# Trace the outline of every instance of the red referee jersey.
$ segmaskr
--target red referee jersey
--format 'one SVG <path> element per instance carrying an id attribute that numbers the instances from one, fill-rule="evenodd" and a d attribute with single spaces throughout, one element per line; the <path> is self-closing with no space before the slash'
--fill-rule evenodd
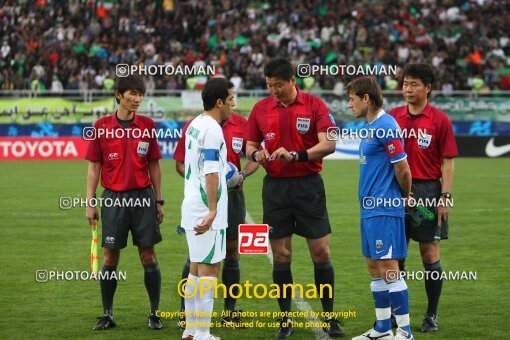
<path id="1" fill-rule="evenodd" d="M 229 118 L 222 125 L 222 129 L 225 141 L 227 145 L 227 160 L 235 165 L 241 172 L 241 153 L 245 153 L 246 140 L 244 137 L 247 120 L 242 116 L 232 113 Z M 180 163 L 184 163 L 185 155 L 185 134 L 187 129 L 193 118 L 185 124 L 182 131 L 182 135 L 175 149 L 173 158 Z"/>
<path id="2" fill-rule="evenodd" d="M 97 138 L 89 142 L 87 153 L 85 158 L 91 162 L 102 162 L 101 173 L 101 185 L 105 188 L 115 191 L 124 191 L 140 189 L 144 188 L 152 184 L 149 176 L 148 167 L 149 161 L 162 159 L 162 157 L 157 140 L 153 132 L 155 129 L 155 124 L 153 120 L 147 117 L 134 113 L 133 124 L 124 130 L 137 129 L 136 133 L 131 131 L 131 133 L 124 132 L 123 137 L 121 131 L 114 131 L 123 128 L 118 120 L 115 112 L 113 115 L 101 118 L 94 123 Z"/>
<path id="3" fill-rule="evenodd" d="M 253 108 L 248 120 L 246 140 L 259 143 L 264 141 L 266 150 L 271 154 L 280 147 L 284 147 L 288 152 L 306 150 L 314 146 L 319 142 L 317 134 L 321 132 L 327 132 L 327 128 L 336 126 L 334 120 L 325 104 L 320 98 L 303 92 L 297 87 L 297 96 L 295 101 L 287 106 L 283 105 L 270 96 L 258 102 Z M 320 172 L 322 168 L 322 158 L 313 161 L 297 162 L 292 163 L 278 160 L 268 161 L 264 166 L 269 176 L 274 177 L 298 177 Z"/>
<path id="4" fill-rule="evenodd" d="M 393 109 L 389 112 L 397 121 L 401 129 L 406 133 L 405 137 L 405 151 L 407 155 L 413 179 L 431 180 L 440 179 L 442 176 L 441 166 L 444 158 L 458 157 L 458 151 L 451 121 L 447 115 L 438 109 L 433 107 L 428 103 L 421 114 L 417 115 L 410 115 L 407 105 L 398 107 Z"/>

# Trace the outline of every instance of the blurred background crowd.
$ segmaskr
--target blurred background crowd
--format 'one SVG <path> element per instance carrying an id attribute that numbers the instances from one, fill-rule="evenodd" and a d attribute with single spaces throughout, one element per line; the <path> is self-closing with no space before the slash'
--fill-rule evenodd
<path id="1" fill-rule="evenodd" d="M 425 62 L 433 65 L 437 78 L 435 89 L 448 93 L 454 90 L 470 90 L 485 91 L 510 89 L 510 1 L 470 0 L 355 1 L 341 0 L 267 2 L 261 1 L 216 0 L 192 1 L 165 0 L 147 1 L 18 0 L 1 2 L 0 11 L 0 86 L 3 90 L 26 89 L 59 93 L 63 90 L 111 89 L 115 78 L 115 66 L 120 63 L 154 65 L 215 65 L 216 73 L 231 78 L 237 89 L 264 89 L 263 64 L 274 56 L 288 57 L 295 65 L 302 63 L 322 65 L 403 65 L 409 62 Z M 197 87 L 197 81 L 183 76 L 161 76 L 146 76 L 147 90 L 177 90 Z M 316 76 L 300 84 L 308 89 L 332 90 L 342 92 L 347 76 Z M 399 86 L 396 77 L 380 77 L 382 89 L 395 89 Z"/>

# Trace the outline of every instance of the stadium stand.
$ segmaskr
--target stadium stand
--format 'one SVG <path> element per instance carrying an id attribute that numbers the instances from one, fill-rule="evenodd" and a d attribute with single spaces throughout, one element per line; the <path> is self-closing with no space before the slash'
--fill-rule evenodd
<path id="1" fill-rule="evenodd" d="M 408 62 L 428 62 L 434 66 L 438 79 L 436 89 L 444 91 L 461 90 L 489 91 L 510 89 L 510 3 L 503 1 L 410 1 L 390 2 L 370 1 L 306 1 L 258 2 L 227 0 L 189 1 L 78 1 L 23 0 L 5 1 L 0 11 L 0 33 L 1 45 L 0 89 L 27 89 L 57 93 L 66 90 L 112 89 L 116 63 L 153 65 L 157 64 L 188 65 L 200 64 L 215 65 L 217 73 L 232 79 L 238 89 L 262 89 L 266 86 L 262 74 L 263 65 L 271 56 L 287 56 L 295 64 L 339 64 L 402 65 Z M 146 78 L 148 89 L 177 90 L 196 87 L 196 82 L 190 82 L 183 76 L 155 76 Z M 346 78 L 318 76 L 305 87 L 326 90 L 343 88 Z M 396 82 L 388 79 L 381 81 L 382 89 L 392 89 Z"/>

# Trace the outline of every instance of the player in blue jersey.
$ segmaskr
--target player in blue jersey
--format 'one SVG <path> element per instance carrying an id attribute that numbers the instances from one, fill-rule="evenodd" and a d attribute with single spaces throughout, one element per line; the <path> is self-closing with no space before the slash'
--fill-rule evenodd
<path id="1" fill-rule="evenodd" d="M 364 118 L 368 123 L 360 133 L 361 140 L 360 149 L 360 170 L 359 197 L 361 205 L 361 230 L 362 252 L 365 257 L 372 280 L 371 289 L 375 303 L 377 321 L 372 329 L 354 339 L 358 340 L 369 339 L 414 339 L 410 329 L 409 306 L 409 296 L 406 282 L 399 272 L 398 259 L 407 257 L 407 248 L 405 232 L 405 209 L 404 202 L 409 198 L 411 187 L 411 176 L 397 122 L 382 109 L 383 102 L 381 89 L 373 77 L 360 77 L 347 84 L 347 92 L 349 99 L 349 106 L 356 118 Z M 391 328 L 391 311 L 393 307 L 398 327 L 394 338 Z"/>

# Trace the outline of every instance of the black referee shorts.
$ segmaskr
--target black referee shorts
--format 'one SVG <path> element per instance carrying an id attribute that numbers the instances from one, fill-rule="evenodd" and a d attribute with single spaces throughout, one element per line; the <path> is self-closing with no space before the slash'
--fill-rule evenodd
<path id="1" fill-rule="evenodd" d="M 157 218 L 156 198 L 152 186 L 143 189 L 119 192 L 106 189 L 102 192 L 103 204 L 101 208 L 102 234 L 102 247 L 110 249 L 121 249 L 127 246 L 128 233 L 131 230 L 133 245 L 144 247 L 150 247 L 160 242 L 162 238 Z M 130 201 L 136 203 L 130 204 L 124 204 L 120 206 L 105 206 L 106 199 L 111 202 L 121 202 Z M 149 201 L 149 205 L 144 205 L 143 202 Z"/>
<path id="2" fill-rule="evenodd" d="M 434 241 L 434 237 L 437 224 L 437 211 L 436 207 L 429 205 L 425 205 L 429 210 L 434 212 L 435 218 L 433 221 L 424 220 L 419 227 L 413 227 L 406 216 L 406 232 L 407 238 L 412 238 L 414 241 L 424 243 Z M 425 204 L 428 198 L 429 203 L 433 202 L 435 198 L 437 203 L 441 194 L 441 184 L 440 180 L 423 180 L 413 179 L 411 192 L 412 191 L 415 199 L 417 200 L 421 199 Z M 448 218 L 442 222 L 441 231 L 441 239 L 448 239 Z"/>
<path id="3" fill-rule="evenodd" d="M 262 198 L 263 206 L 263 223 L 270 225 L 270 238 L 276 239 L 285 237 L 295 234 L 311 239 L 317 239 L 325 236 L 331 233 L 331 229 L 326 204 L 326 199 L 324 185 L 322 177 L 318 172 L 314 174 L 300 177 L 286 178 L 276 178 L 266 175 L 263 182 Z"/>
<path id="4" fill-rule="evenodd" d="M 228 191 L 228 226 L 226 230 L 226 236 L 227 240 L 238 240 L 238 234 L 239 224 L 244 224 L 245 222 L 246 213 L 244 193 L 242 189 L 239 191 Z"/>

